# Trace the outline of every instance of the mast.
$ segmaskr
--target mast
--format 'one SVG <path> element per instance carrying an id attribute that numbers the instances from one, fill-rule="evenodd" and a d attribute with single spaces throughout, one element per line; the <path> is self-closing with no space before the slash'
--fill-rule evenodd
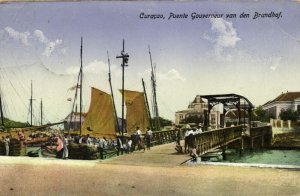
<path id="1" fill-rule="evenodd" d="M 41 114 L 41 120 L 40 118 L 41 123 L 39 124 L 43 125 L 43 107 L 42 98 L 41 100 L 40 106 L 41 112 L 40 110 Z"/>
<path id="2" fill-rule="evenodd" d="M 150 46 L 148 46 L 149 53 L 151 66 L 151 82 L 152 86 L 153 100 L 153 116 L 155 119 L 155 127 L 158 132 L 160 129 L 160 123 L 158 109 L 156 95 L 156 80 L 155 67 L 153 67 L 152 62 L 152 58 L 150 48 Z"/>
<path id="3" fill-rule="evenodd" d="M 2 97 L 0 93 L 0 108 L 1 120 L 1 124 L 4 128 L 4 121 L 3 110 L 2 101 Z"/>
<path id="4" fill-rule="evenodd" d="M 129 55 L 126 52 L 125 54 L 125 50 L 124 47 L 125 43 L 123 38 L 123 50 L 121 52 L 121 56 L 117 56 L 116 58 L 122 58 L 122 65 L 121 63 L 122 69 L 122 131 L 121 129 L 122 133 L 122 137 L 124 133 L 124 67 L 127 66 L 128 66 Z"/>
<path id="5" fill-rule="evenodd" d="M 32 127 L 33 123 L 32 125 L 33 111 L 33 90 L 32 79 L 31 81 L 31 91 L 30 106 L 30 124 Z"/>
<path id="6" fill-rule="evenodd" d="M 149 120 L 149 122 L 151 130 L 153 130 L 152 122 L 151 119 L 151 115 L 150 111 L 149 106 L 147 95 L 145 87 L 145 84 L 143 78 L 142 79 L 142 83 L 145 97 L 147 112 Z"/>
<path id="7" fill-rule="evenodd" d="M 79 72 L 76 85 L 75 88 L 75 93 L 73 102 L 71 111 L 69 123 L 69 127 L 68 134 L 70 133 L 70 130 L 72 126 L 71 125 L 73 118 L 75 105 L 76 103 L 76 109 L 75 116 L 77 112 L 77 105 L 76 101 L 77 103 L 78 88 L 80 87 L 79 84 L 81 76 L 81 71 L 79 71 Z M 73 127 L 73 130 L 75 130 L 75 124 Z"/>
<path id="8" fill-rule="evenodd" d="M 113 108 L 114 112 L 114 117 L 115 115 L 117 129 L 116 129 L 120 134 L 120 129 L 119 125 L 118 118 L 115 105 L 113 91 L 111 80 L 111 76 L 110 65 L 110 60 L 109 55 L 107 50 L 108 64 L 109 68 L 109 72 L 108 74 L 110 87 L 112 99 Z"/>
<path id="9" fill-rule="evenodd" d="M 81 64 L 80 67 L 80 113 L 79 118 L 80 118 L 79 120 L 80 136 L 82 132 L 82 124 L 81 126 L 82 120 L 81 116 L 82 114 L 82 77 L 83 79 L 82 70 L 82 52 L 83 46 L 82 47 L 83 39 L 81 36 L 81 42 L 80 57 Z"/>

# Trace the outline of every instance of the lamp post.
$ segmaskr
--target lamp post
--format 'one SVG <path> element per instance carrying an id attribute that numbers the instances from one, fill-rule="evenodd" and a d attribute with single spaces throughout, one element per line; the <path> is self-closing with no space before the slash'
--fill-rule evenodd
<path id="1" fill-rule="evenodd" d="M 123 39 L 123 48 L 121 52 L 121 56 L 117 56 L 116 58 L 122 58 L 122 65 L 121 63 L 122 69 L 122 129 L 121 127 L 122 134 L 122 138 L 124 134 L 124 67 L 127 66 L 128 66 L 129 55 L 126 53 L 125 52 L 124 46 L 125 44 Z"/>

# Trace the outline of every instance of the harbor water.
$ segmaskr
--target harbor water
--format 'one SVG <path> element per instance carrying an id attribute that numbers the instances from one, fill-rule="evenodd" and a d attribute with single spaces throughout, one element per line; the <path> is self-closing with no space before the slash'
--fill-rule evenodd
<path id="1" fill-rule="evenodd" d="M 257 150 L 253 152 L 247 151 L 249 150 L 243 152 L 242 156 L 234 150 L 230 149 L 226 151 L 226 160 L 223 160 L 223 157 L 221 153 L 215 153 L 216 156 L 211 156 L 207 159 L 202 159 L 199 157 L 196 163 L 189 161 L 188 164 L 207 164 L 219 165 L 246 166 L 269 167 L 275 167 L 282 168 L 286 166 L 291 166 L 292 169 L 294 165 L 296 168 L 300 168 L 300 150 L 273 150 L 267 149 L 261 150 Z"/>
<path id="2" fill-rule="evenodd" d="M 238 153 L 231 153 L 227 154 L 227 160 L 221 162 L 236 163 L 242 163 L 257 164 L 288 165 L 295 165 L 300 166 L 300 150 L 259 150 L 252 152 L 246 151 L 242 154 L 244 155 L 240 157 Z"/>

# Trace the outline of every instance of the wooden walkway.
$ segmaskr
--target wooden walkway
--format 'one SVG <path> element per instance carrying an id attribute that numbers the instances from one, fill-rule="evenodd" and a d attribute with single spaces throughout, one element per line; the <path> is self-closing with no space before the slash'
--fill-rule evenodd
<path id="1" fill-rule="evenodd" d="M 173 142 L 174 143 L 165 144 L 152 147 L 151 150 L 145 150 L 145 153 L 143 150 L 134 152 L 129 154 L 125 154 L 115 157 L 109 159 L 103 160 L 103 163 L 114 164 L 118 165 L 147 166 L 173 167 L 179 166 L 181 163 L 191 158 L 188 154 L 178 154 L 175 149 L 175 143 Z"/>
<path id="2" fill-rule="evenodd" d="M 176 152 L 175 147 L 174 137 L 177 131 L 173 130 L 172 131 L 158 132 L 154 133 L 154 141 L 158 142 L 170 142 L 170 143 L 159 145 L 153 147 L 149 150 L 143 151 L 145 150 L 138 151 L 128 154 L 121 155 L 117 157 L 111 158 L 103 161 L 103 163 L 116 164 L 116 165 L 149 166 L 175 167 L 188 160 L 191 158 L 188 154 L 180 154 Z M 234 141 L 240 141 L 239 149 L 243 150 L 244 146 L 243 137 L 243 130 L 241 126 L 237 126 L 235 127 L 231 127 L 218 129 L 210 131 L 203 132 L 193 137 L 192 139 L 195 146 L 200 155 L 203 155 L 215 149 L 221 148 L 225 149 L 228 144 Z M 255 137 L 259 137 L 262 141 L 262 147 L 265 139 L 265 136 L 271 133 L 269 125 L 265 127 L 253 128 L 250 131 L 251 144 L 251 148 L 253 148 L 253 142 Z M 181 144 L 184 145 L 184 141 L 181 141 Z"/>

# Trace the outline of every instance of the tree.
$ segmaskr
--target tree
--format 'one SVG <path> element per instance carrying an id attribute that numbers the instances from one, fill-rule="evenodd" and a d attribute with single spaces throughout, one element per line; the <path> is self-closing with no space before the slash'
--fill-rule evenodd
<path id="1" fill-rule="evenodd" d="M 174 123 L 172 121 L 161 117 L 159 117 L 160 126 L 163 127 L 168 126 L 170 126 Z M 156 118 L 152 118 L 151 122 L 152 120 L 152 125 L 155 126 L 156 122 Z"/>
<path id="2" fill-rule="evenodd" d="M 198 125 L 199 123 L 203 123 L 204 117 L 203 119 L 203 115 L 190 115 L 180 121 L 180 123 L 184 123 L 182 124 L 189 123 L 196 123 Z"/>
<path id="3" fill-rule="evenodd" d="M 251 116 L 253 116 L 252 120 L 254 121 L 269 122 L 271 117 L 273 117 L 265 111 L 266 110 L 263 110 L 262 106 L 259 106 L 253 110 L 253 115 Z"/>
<path id="4" fill-rule="evenodd" d="M 292 109 L 289 109 L 285 110 L 281 110 L 280 115 L 279 115 L 281 119 L 282 120 L 286 121 L 289 120 L 293 121 L 297 121 L 297 120 L 299 117 L 299 115 L 297 111 L 293 111 Z"/>

